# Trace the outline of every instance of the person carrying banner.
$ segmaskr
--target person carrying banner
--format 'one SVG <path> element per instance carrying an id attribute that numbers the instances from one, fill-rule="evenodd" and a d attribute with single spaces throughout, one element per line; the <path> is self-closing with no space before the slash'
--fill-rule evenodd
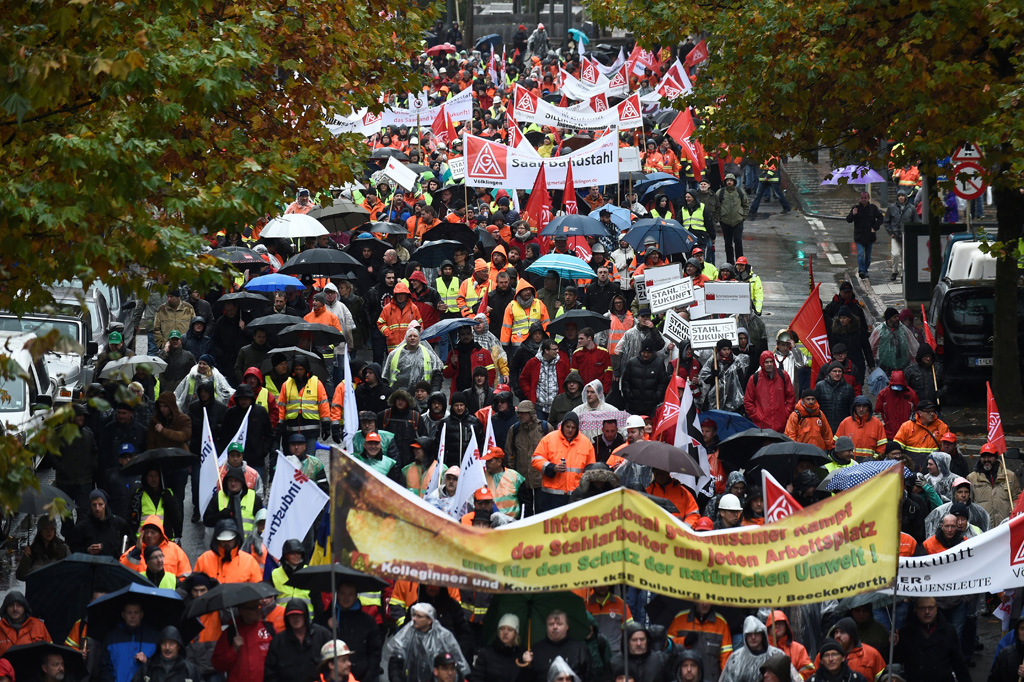
<path id="1" fill-rule="evenodd" d="M 1001 467 L 998 450 L 991 443 L 987 443 L 980 448 L 980 455 L 975 470 L 968 475 L 967 479 L 971 483 L 974 502 L 987 511 L 990 519 L 991 527 L 996 527 L 1009 516 L 1012 510 L 1010 499 L 1016 500 L 1021 493 L 1021 486 L 1014 472 Z"/>
<path id="2" fill-rule="evenodd" d="M 524 507 L 532 507 L 533 497 L 533 490 L 529 485 L 525 485 L 526 479 L 518 471 L 508 468 L 504 465 L 505 457 L 504 451 L 499 447 L 491 446 L 483 456 L 485 467 L 485 472 L 489 490 L 493 492 L 493 502 L 498 511 L 512 519 L 519 519 Z"/>

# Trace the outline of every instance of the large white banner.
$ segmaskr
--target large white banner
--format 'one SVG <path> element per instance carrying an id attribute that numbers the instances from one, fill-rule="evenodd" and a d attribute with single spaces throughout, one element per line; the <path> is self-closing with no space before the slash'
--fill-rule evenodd
<path id="1" fill-rule="evenodd" d="M 345 119 L 335 119 L 327 123 L 327 128 L 332 134 L 355 133 L 368 137 L 380 131 L 382 127 L 393 125 L 398 126 L 404 125 L 412 127 L 416 126 L 427 127 L 431 126 L 443 106 L 452 120 L 467 122 L 472 119 L 472 90 L 467 88 L 440 105 L 418 110 L 413 108 L 386 108 L 381 114 L 375 114 L 364 108 Z"/>
<path id="2" fill-rule="evenodd" d="M 466 181 L 467 186 L 475 186 L 531 190 L 542 165 L 545 170 L 548 189 L 564 189 L 566 171 L 571 160 L 575 187 L 579 188 L 618 183 L 618 141 L 616 135 L 608 134 L 599 138 L 592 143 L 565 156 L 543 158 L 482 138 L 470 135 L 465 137 Z"/>
<path id="3" fill-rule="evenodd" d="M 931 596 L 935 597 L 997 592 L 1006 589 L 1024 586 L 1024 515 L 1020 515 L 997 527 L 937 554 L 914 557 L 900 557 L 897 586 L 897 594 L 910 597 Z"/>
<path id="4" fill-rule="evenodd" d="M 267 520 L 263 535 L 263 541 L 270 555 L 280 559 L 283 545 L 286 540 L 303 538 L 331 498 L 297 468 L 283 455 L 283 454 L 279 453 L 267 509 Z"/>
<path id="5" fill-rule="evenodd" d="M 625 96 L 629 90 L 628 80 L 622 77 L 617 78 L 618 72 L 610 79 L 602 74 L 595 83 L 588 83 L 576 78 L 563 69 L 560 72 L 561 83 L 560 88 L 562 93 L 571 99 L 580 100 L 585 100 L 602 93 L 608 96 Z"/>
<path id="6" fill-rule="evenodd" d="M 536 96 L 521 86 L 517 85 L 514 96 L 515 116 L 517 121 L 533 122 L 542 125 L 574 129 L 597 130 L 608 128 L 632 129 L 641 127 L 643 123 L 639 96 L 634 94 L 614 107 L 601 111 L 593 111 L 589 105 L 586 109 L 574 107 L 558 107 Z"/>

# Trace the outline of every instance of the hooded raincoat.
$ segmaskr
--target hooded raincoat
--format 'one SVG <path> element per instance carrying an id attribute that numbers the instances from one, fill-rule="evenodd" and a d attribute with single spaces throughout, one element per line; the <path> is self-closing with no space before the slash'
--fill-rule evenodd
<path id="1" fill-rule="evenodd" d="M 745 643 L 743 647 L 735 650 L 727 662 L 718 682 L 758 682 L 763 678 L 759 667 L 773 655 L 785 655 L 782 650 L 768 644 L 767 626 L 754 616 L 747 616 L 744 622 L 743 631 L 744 637 L 755 632 L 760 632 L 763 637 L 763 642 L 759 651 L 752 651 Z M 802 682 L 802 678 L 797 670 L 791 666 L 790 682 Z"/>
<path id="2" fill-rule="evenodd" d="M 387 667 L 388 682 L 431 682 L 433 678 L 433 660 L 438 653 L 449 652 L 455 657 L 458 669 L 458 679 L 464 679 L 470 674 L 470 668 L 461 652 L 460 646 L 454 635 L 437 621 L 437 615 L 433 605 L 420 603 L 414 605 L 411 610 L 415 610 L 429 617 L 432 622 L 430 628 L 425 632 L 415 629 L 411 618 L 386 645 L 384 656 L 388 662 Z"/>

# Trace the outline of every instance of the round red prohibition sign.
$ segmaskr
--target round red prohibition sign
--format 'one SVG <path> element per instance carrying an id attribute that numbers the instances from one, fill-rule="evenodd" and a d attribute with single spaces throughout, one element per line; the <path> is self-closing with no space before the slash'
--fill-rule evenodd
<path id="1" fill-rule="evenodd" d="M 953 170 L 955 184 L 953 192 L 959 197 L 968 201 L 981 197 L 986 189 L 986 184 L 982 178 L 983 168 L 975 161 L 966 161 L 956 165 Z"/>

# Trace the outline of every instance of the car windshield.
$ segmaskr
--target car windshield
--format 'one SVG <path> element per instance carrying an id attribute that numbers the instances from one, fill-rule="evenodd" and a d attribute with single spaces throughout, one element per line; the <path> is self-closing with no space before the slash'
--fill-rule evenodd
<path id="1" fill-rule="evenodd" d="M 0 376 L 0 412 L 21 412 L 25 409 L 26 403 L 26 382 L 20 377 L 16 376 L 10 379 L 5 379 Z"/>
<path id="2" fill-rule="evenodd" d="M 948 312 L 951 331 L 962 333 L 989 334 L 993 333 L 994 299 L 994 292 L 990 289 L 971 289 L 952 294 L 948 303 Z M 1018 296 L 1018 320 L 1024 315 L 1024 296 Z"/>
<path id="3" fill-rule="evenodd" d="M 1 317 L 0 322 L 0 331 L 7 332 L 31 332 L 41 337 L 54 329 L 61 335 L 78 342 L 85 342 L 81 335 L 82 326 L 70 321 L 54 319 L 44 319 L 25 317 L 20 319 L 13 317 Z"/>

